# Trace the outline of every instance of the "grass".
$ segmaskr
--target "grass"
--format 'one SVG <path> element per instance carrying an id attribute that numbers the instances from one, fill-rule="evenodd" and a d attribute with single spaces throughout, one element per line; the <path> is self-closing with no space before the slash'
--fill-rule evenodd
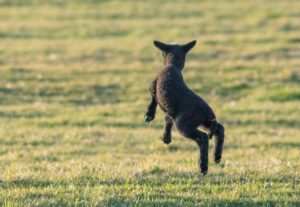
<path id="1" fill-rule="evenodd" d="M 300 206 L 300 200 L 300 131 L 299 109 L 300 95 L 299 89 L 300 45 L 299 36 L 300 28 L 299 13 L 300 5 L 298 1 L 191 1 L 116 1 L 76 0 L 72 1 L 0 0 L 0 202 L 1 206 L 222 206 Z M 188 56 L 184 76 L 188 85 L 210 103 L 226 130 L 226 139 L 222 164 L 216 166 L 210 157 L 209 173 L 206 177 L 199 174 L 197 164 L 198 150 L 194 142 L 182 138 L 175 130 L 173 142 L 168 147 L 160 140 L 163 124 L 163 113 L 158 111 L 156 120 L 148 126 L 142 120 L 150 99 L 147 88 L 162 64 L 159 52 L 152 44 L 153 39 L 169 42 L 183 43 L 196 38 L 198 43 Z"/>

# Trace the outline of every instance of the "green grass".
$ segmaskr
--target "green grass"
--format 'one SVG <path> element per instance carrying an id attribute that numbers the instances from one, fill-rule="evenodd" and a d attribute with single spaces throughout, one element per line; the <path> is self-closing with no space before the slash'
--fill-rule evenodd
<path id="1" fill-rule="evenodd" d="M 183 1 L 116 1 L 76 0 L 72 1 L 0 0 L 0 205 L 5 206 L 219 206 L 300 206 L 300 90 L 300 40 L 300 4 L 298 0 L 282 1 Z M 162 66 L 161 54 L 152 44 L 153 39 L 169 42 L 185 43 L 195 38 L 199 42 L 188 56 L 184 76 L 188 85 L 210 103 L 227 130 L 222 164 L 216 166 L 210 156 L 209 175 L 201 176 L 197 168 L 198 150 L 195 143 L 182 137 L 174 130 L 172 143 L 168 146 L 162 143 L 163 114 L 159 109 L 155 121 L 147 126 L 142 120 L 150 99 L 148 88 L 151 81 Z"/>

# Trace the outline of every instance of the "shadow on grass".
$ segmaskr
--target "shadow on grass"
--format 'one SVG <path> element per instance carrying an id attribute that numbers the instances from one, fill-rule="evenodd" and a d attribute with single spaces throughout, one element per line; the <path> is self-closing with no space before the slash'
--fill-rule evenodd
<path id="1" fill-rule="evenodd" d="M 25 178 L 23 179 L 18 179 L 6 181 L 1 180 L 0 183 L 2 189 L 7 189 L 19 187 L 26 188 L 34 187 L 37 188 L 45 187 L 58 185 L 62 185 L 62 183 L 59 183 L 59 184 L 55 182 L 47 180 L 36 179 L 30 178 Z"/>
<path id="2" fill-rule="evenodd" d="M 37 123 L 36 122 L 37 126 L 45 128 L 55 128 L 68 127 L 66 126 L 81 128 L 96 126 L 114 127 L 117 128 L 125 128 L 134 129 L 141 128 L 145 128 L 149 127 L 145 122 L 106 122 L 103 120 L 99 119 L 95 120 L 85 120 L 81 121 L 67 120 L 58 121 L 54 122 L 48 121 L 41 121 Z M 158 129 L 162 129 L 163 131 L 163 125 L 161 124 L 152 124 L 150 127 L 152 128 Z"/>
<path id="3" fill-rule="evenodd" d="M 250 120 L 232 120 L 226 121 L 226 124 L 232 126 L 261 126 L 265 125 L 269 126 L 273 128 L 278 127 L 297 128 L 299 128 L 300 124 L 300 120 L 295 120 L 279 119 L 275 120 L 271 119 L 263 120 L 252 120 L 248 119 Z"/>
<path id="4" fill-rule="evenodd" d="M 276 148 L 281 150 L 283 149 L 287 149 L 292 148 L 299 149 L 300 147 L 300 143 L 290 142 L 275 142 L 271 143 L 260 143 L 256 144 L 246 145 L 240 144 L 242 145 L 236 144 L 229 144 L 231 145 L 225 143 L 224 147 L 223 148 L 224 150 L 237 149 L 260 149 L 262 148 L 266 150 L 272 150 L 272 148 Z"/>
<path id="5" fill-rule="evenodd" d="M 22 112 L 8 111 L 0 111 L 0 117 L 9 118 L 24 118 L 31 119 L 38 118 L 47 117 L 47 118 L 55 116 L 53 115 L 55 114 L 48 112 L 38 112 L 26 113 Z"/>
<path id="6" fill-rule="evenodd" d="M 56 102 L 64 104 L 73 104 L 78 106 L 82 106 L 99 104 L 103 104 L 116 103 L 120 101 L 119 99 L 120 87 L 115 84 L 100 86 L 102 85 L 96 85 L 81 87 L 64 88 L 60 87 L 40 87 L 36 89 L 12 88 L 0 88 L 0 105 L 12 105 L 28 103 L 33 103 L 37 101 L 41 102 L 46 102 L 51 103 Z"/>
<path id="7" fill-rule="evenodd" d="M 269 95 L 268 99 L 275 102 L 281 102 L 294 101 L 298 101 L 296 102 L 300 101 L 300 92 L 298 91 L 289 91 L 279 90 L 277 91 L 276 91 Z"/>
<path id="8" fill-rule="evenodd" d="M 0 145 L 14 146 L 18 145 L 27 146 L 35 146 L 33 147 L 42 146 L 52 146 L 56 144 L 56 141 L 54 140 L 49 140 L 51 139 L 45 140 L 40 140 L 28 141 L 24 139 L 25 140 L 0 140 Z"/>
<path id="9" fill-rule="evenodd" d="M 230 86 L 223 87 L 217 91 L 218 95 L 219 95 L 225 98 L 226 97 L 232 99 L 238 100 L 245 97 L 245 96 L 249 95 L 249 91 L 253 88 L 252 87 L 249 83 L 245 82 L 241 82 L 243 83 L 234 84 Z"/>
<path id="10" fill-rule="evenodd" d="M 163 124 L 157 124 L 159 123 L 153 124 L 150 125 L 152 126 L 147 126 L 149 125 L 143 122 L 131 123 L 133 122 L 112 122 L 110 123 L 106 123 L 102 125 L 109 127 L 124 128 L 145 128 L 149 127 L 152 128 L 159 129 L 163 130 Z"/>
<path id="11" fill-rule="evenodd" d="M 278 113 L 278 112 L 273 110 L 267 109 L 260 109 L 256 108 L 258 109 L 229 109 L 226 111 L 231 113 L 230 114 L 246 115 L 247 114 L 271 114 Z"/>
<path id="12" fill-rule="evenodd" d="M 212 60 L 221 59 L 227 56 L 228 55 L 228 51 L 223 49 L 219 49 L 211 52 L 202 52 L 201 54 L 199 53 L 193 53 L 189 54 L 188 58 L 191 60 L 204 61 L 208 61 Z"/>
<path id="13" fill-rule="evenodd" d="M 0 88 L 0 105 L 14 105 L 38 102 L 58 103 L 80 105 L 88 105 L 114 103 L 119 102 L 119 96 L 121 92 L 120 86 L 116 84 L 108 84 L 104 85 L 94 84 L 75 84 L 69 82 L 75 78 L 82 79 L 86 74 L 69 74 L 68 76 L 64 75 L 56 75 L 38 72 L 28 68 L 13 67 L 8 70 L 3 71 L 2 78 L 7 84 L 1 87 Z M 20 82 L 25 83 L 21 87 Z M 62 83 L 60 84 L 54 84 L 56 83 Z"/>
<path id="14" fill-rule="evenodd" d="M 293 142 L 272 142 L 274 143 L 266 144 L 254 144 L 249 147 L 254 148 L 258 148 L 264 146 L 269 148 L 269 147 L 281 149 L 286 148 L 294 148 L 299 149 L 300 147 L 300 141 L 299 143 Z"/>

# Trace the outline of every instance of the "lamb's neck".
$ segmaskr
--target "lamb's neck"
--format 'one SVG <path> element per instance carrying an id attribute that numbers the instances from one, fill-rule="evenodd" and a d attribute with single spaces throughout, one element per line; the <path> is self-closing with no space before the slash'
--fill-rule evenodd
<path id="1" fill-rule="evenodd" d="M 169 71 L 170 73 L 175 74 L 176 74 L 176 76 L 183 80 L 182 70 L 178 68 L 179 67 L 173 64 L 169 64 L 165 66 L 165 69 Z"/>
<path id="2" fill-rule="evenodd" d="M 168 56 L 165 60 L 165 66 L 172 66 L 177 68 L 181 71 L 182 70 L 184 66 L 184 62 L 179 59 L 174 57 L 175 56 L 169 55 Z"/>

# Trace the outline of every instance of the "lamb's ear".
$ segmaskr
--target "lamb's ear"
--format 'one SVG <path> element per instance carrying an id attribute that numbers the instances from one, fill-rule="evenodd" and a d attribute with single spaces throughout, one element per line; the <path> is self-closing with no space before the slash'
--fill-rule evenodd
<path id="1" fill-rule="evenodd" d="M 183 50 L 187 53 L 187 52 L 195 46 L 196 42 L 196 40 L 194 40 L 186 44 L 182 45 Z"/>
<path id="2" fill-rule="evenodd" d="M 163 51 L 167 52 L 169 50 L 169 46 L 166 44 L 159 41 L 154 40 L 153 43 L 156 47 Z"/>

